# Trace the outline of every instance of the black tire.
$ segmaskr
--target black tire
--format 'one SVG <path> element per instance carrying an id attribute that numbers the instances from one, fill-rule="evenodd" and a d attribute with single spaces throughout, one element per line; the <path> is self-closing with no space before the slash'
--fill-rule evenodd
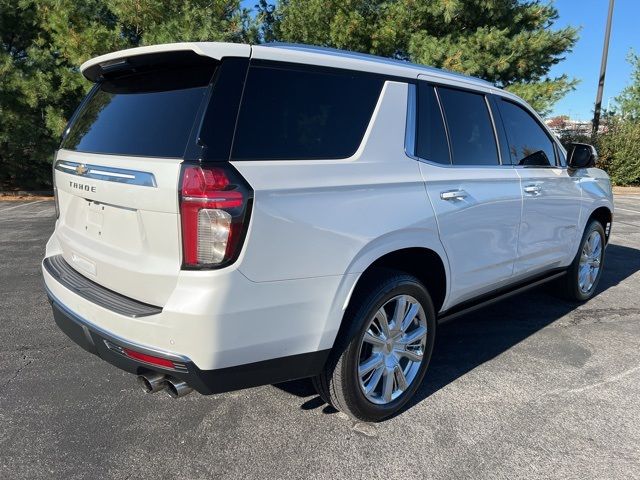
<path id="1" fill-rule="evenodd" d="M 313 384 L 323 400 L 337 409 L 358 420 L 373 422 L 379 421 L 398 412 L 416 392 L 425 375 L 433 349 L 436 329 L 436 322 L 433 304 L 428 292 L 418 279 L 405 273 L 392 270 L 381 269 L 371 275 L 362 288 L 358 288 L 357 292 L 345 314 L 343 324 L 331 354 L 321 374 L 313 378 Z M 382 307 L 400 295 L 408 295 L 419 303 L 424 313 L 427 331 L 421 362 L 416 368 L 415 376 L 409 385 L 398 397 L 383 405 L 374 403 L 367 398 L 360 385 L 358 370 L 362 342 L 371 320 Z"/>
<path id="2" fill-rule="evenodd" d="M 571 265 L 568 267 L 566 275 L 560 278 L 557 284 L 560 295 L 567 300 L 574 302 L 585 302 L 594 296 L 604 267 L 605 247 L 605 235 L 604 228 L 601 223 L 596 220 L 592 220 L 586 227 L 582 237 L 578 251 Z M 601 253 L 600 254 L 600 267 L 591 287 L 586 291 L 581 288 L 579 279 L 580 269 L 580 261 L 583 250 L 587 241 L 594 232 L 600 236 Z"/>

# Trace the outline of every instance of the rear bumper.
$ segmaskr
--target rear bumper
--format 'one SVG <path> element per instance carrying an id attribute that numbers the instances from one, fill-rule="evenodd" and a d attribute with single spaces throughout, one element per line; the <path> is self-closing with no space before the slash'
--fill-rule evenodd
<path id="1" fill-rule="evenodd" d="M 182 380 L 201 394 L 213 394 L 261 385 L 281 382 L 316 375 L 325 363 L 329 350 L 320 351 L 283 357 L 231 367 L 211 370 L 201 370 L 187 357 L 169 352 L 151 349 L 132 342 L 106 331 L 76 314 L 63 305 L 47 287 L 47 293 L 52 306 L 54 319 L 59 328 L 73 341 L 87 351 L 115 366 L 130 373 L 137 375 L 154 371 Z M 123 347 L 172 361 L 176 369 L 165 368 L 132 359 L 121 353 Z"/>

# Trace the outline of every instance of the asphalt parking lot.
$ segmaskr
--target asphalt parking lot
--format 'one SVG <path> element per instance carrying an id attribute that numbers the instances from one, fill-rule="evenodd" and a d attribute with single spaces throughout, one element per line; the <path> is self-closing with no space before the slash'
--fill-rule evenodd
<path id="1" fill-rule="evenodd" d="M 41 283 L 40 262 L 54 222 L 53 202 L 0 202 L 0 479 L 63 478 L 67 479 L 236 478 L 419 478 L 423 479 L 484 478 L 640 478 L 640 196 L 617 196 L 613 235 L 597 297 L 578 307 L 554 298 L 547 289 L 532 291 L 440 327 L 432 364 L 414 403 L 402 414 L 381 424 L 358 424 L 320 402 L 307 380 L 205 397 L 195 393 L 175 401 L 164 393 L 144 395 L 133 378 L 73 345 L 55 326 Z"/>

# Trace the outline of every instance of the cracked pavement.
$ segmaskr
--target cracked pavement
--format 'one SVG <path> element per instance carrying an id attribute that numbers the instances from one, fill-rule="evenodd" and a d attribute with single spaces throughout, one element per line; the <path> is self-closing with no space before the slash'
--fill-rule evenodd
<path id="1" fill-rule="evenodd" d="M 195 393 L 176 401 L 163 393 L 144 395 L 133 378 L 75 346 L 55 327 L 42 285 L 39 265 L 55 219 L 52 201 L 0 203 L 0 479 L 186 478 L 413 478 L 432 479 L 529 478 L 621 479 L 640 478 L 640 196 L 620 195 L 598 296 L 579 307 L 553 297 L 550 286 L 525 293 L 440 327 L 431 366 L 416 398 L 401 415 L 380 424 L 356 423 L 321 403 L 307 380 L 205 397 Z"/>

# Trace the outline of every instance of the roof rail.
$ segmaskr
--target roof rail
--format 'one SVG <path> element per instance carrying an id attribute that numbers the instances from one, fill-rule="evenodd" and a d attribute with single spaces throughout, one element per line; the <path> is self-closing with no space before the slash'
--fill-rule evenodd
<path id="1" fill-rule="evenodd" d="M 474 83 L 488 87 L 495 87 L 495 84 L 479 78 L 447 70 L 425 65 L 413 63 L 406 60 L 383 57 L 375 55 L 357 52 L 342 50 L 334 48 L 310 45 L 281 42 L 272 42 L 261 45 L 266 47 L 293 50 L 312 53 L 316 53 L 347 58 L 359 59 L 360 60 L 415 69 L 422 73 L 433 73 L 441 75 L 444 74 L 452 78 L 456 78 L 467 82 Z"/>

